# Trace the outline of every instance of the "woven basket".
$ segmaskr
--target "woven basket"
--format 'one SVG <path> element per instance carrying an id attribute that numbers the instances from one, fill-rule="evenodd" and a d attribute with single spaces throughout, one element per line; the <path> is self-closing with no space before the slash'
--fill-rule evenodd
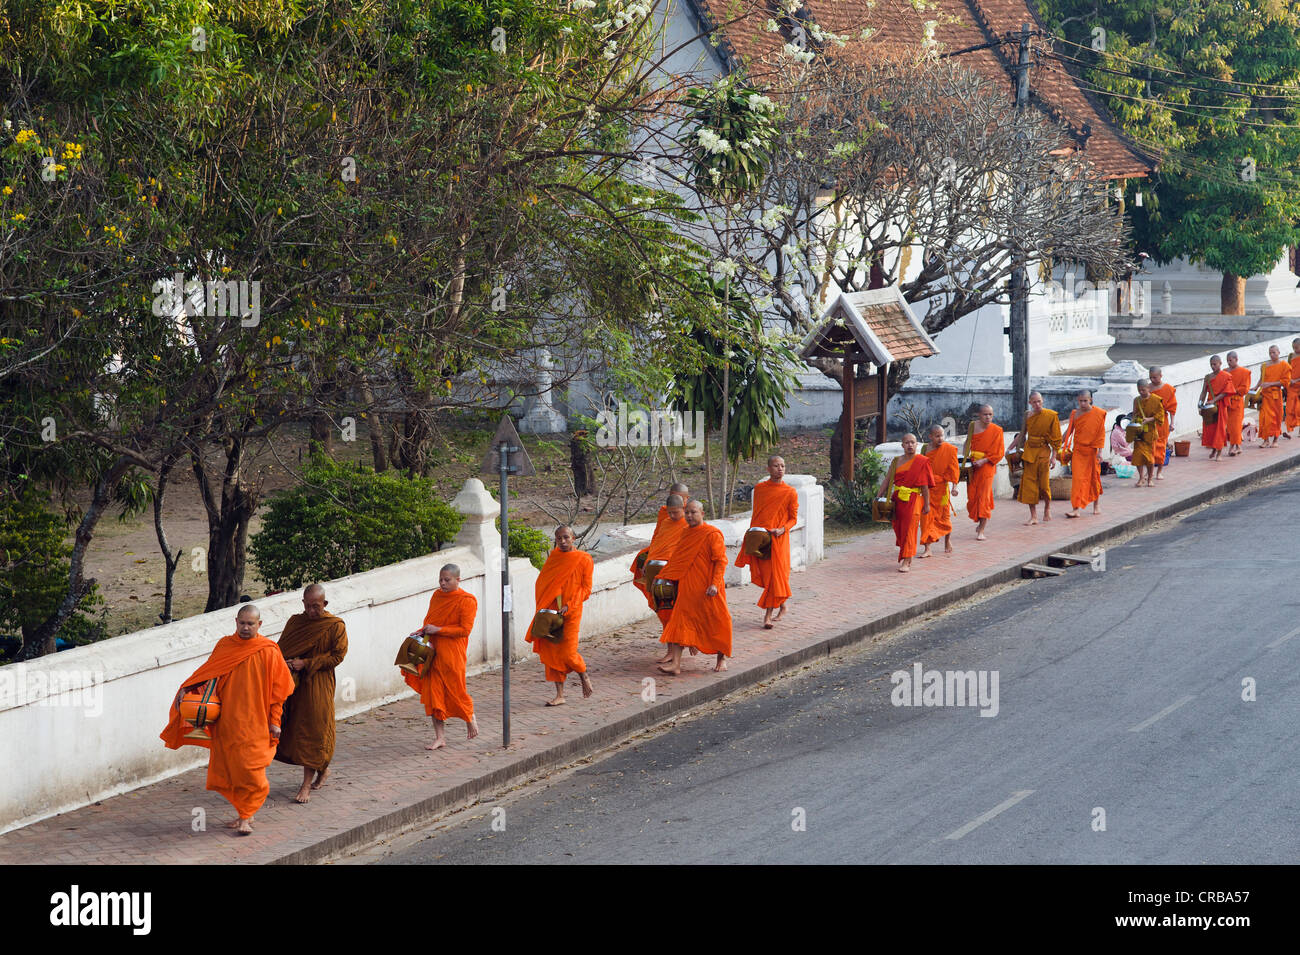
<path id="1" fill-rule="evenodd" d="M 1068 500 L 1071 495 L 1071 489 L 1072 479 L 1068 477 L 1052 477 L 1050 481 L 1051 496 L 1053 500 Z"/>

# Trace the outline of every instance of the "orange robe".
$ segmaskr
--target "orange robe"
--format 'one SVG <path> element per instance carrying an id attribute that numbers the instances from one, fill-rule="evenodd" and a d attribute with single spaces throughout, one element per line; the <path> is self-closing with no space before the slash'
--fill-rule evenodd
<path id="1" fill-rule="evenodd" d="M 468 640 L 475 624 L 477 603 L 475 596 L 459 588 L 449 593 L 436 589 L 433 593 L 422 625 L 435 625 L 440 628 L 438 633 L 427 639 L 434 652 L 434 658 L 426 674 L 418 676 L 403 672 L 404 681 L 418 693 L 428 715 L 439 721 L 455 718 L 470 722 L 474 717 L 474 703 L 468 692 L 466 677 Z"/>
<path id="2" fill-rule="evenodd" d="M 732 619 L 727 605 L 724 575 L 728 563 L 722 531 L 706 523 L 685 530 L 669 562 L 659 576 L 678 581 L 678 591 L 673 613 L 661 637 L 662 643 L 696 647 L 701 653 L 730 655 L 732 651 Z M 711 585 L 717 588 L 717 594 L 710 596 L 705 592 Z"/>
<path id="3" fill-rule="evenodd" d="M 648 589 L 641 581 L 641 574 L 638 570 L 638 561 L 649 560 L 655 537 L 659 535 L 664 526 L 670 522 L 667 506 L 661 506 L 658 512 L 655 529 L 652 535 L 651 544 L 637 552 L 629 568 L 633 575 L 633 582 L 635 587 L 642 592 L 652 609 L 654 604 L 653 599 Z"/>
<path id="4" fill-rule="evenodd" d="M 1289 359 L 1289 364 L 1291 371 L 1291 382 L 1287 390 L 1286 405 L 1286 418 L 1285 427 L 1287 431 L 1300 425 L 1300 354 L 1293 354 Z"/>
<path id="5" fill-rule="evenodd" d="M 296 614 L 289 619 L 277 645 L 285 660 L 300 658 L 305 659 L 305 666 L 297 675 L 297 685 L 283 708 L 281 737 L 275 755 L 275 760 L 321 771 L 327 768 L 333 756 L 336 738 L 334 704 L 336 686 L 335 669 L 343 660 L 347 651 L 346 627 L 342 619 L 325 611 L 320 618 L 313 620 L 304 613 Z"/>
<path id="6" fill-rule="evenodd" d="M 1073 439 L 1070 463 L 1071 473 L 1071 509 L 1078 510 L 1099 499 L 1103 491 L 1101 483 L 1100 456 L 1107 440 L 1106 412 L 1093 406 L 1087 413 L 1072 412 L 1063 441 L 1068 444 Z"/>
<path id="7" fill-rule="evenodd" d="M 931 504 L 929 513 L 922 516 L 921 544 L 933 544 L 952 532 L 950 486 L 956 483 L 960 478 L 957 448 L 945 441 L 938 449 L 923 452 L 929 460 L 934 480 L 931 486 Z"/>
<path id="8" fill-rule="evenodd" d="M 1206 396 L 1207 400 L 1217 394 L 1225 395 L 1217 401 L 1218 415 L 1214 423 L 1203 424 L 1202 433 L 1202 446 L 1221 450 L 1227 442 L 1227 404 L 1236 392 L 1231 376 L 1226 370 L 1222 370 L 1216 375 L 1208 376 L 1210 380 Z"/>
<path id="9" fill-rule="evenodd" d="M 967 511 L 971 520 L 977 521 L 991 517 L 994 508 L 993 483 L 997 465 L 1005 455 L 1005 442 L 1003 429 L 995 424 L 991 424 L 981 432 L 971 435 L 969 456 L 972 462 L 982 457 L 988 460 L 989 464 L 976 468 L 972 467 L 968 481 Z"/>
<path id="10" fill-rule="evenodd" d="M 892 497 L 894 504 L 892 523 L 899 552 L 899 560 L 915 555 L 917 547 L 917 541 L 924 503 L 920 488 L 933 486 L 936 482 L 928 459 L 925 455 L 916 454 L 906 466 L 894 472 L 893 483 L 894 489 Z"/>
<path id="11" fill-rule="evenodd" d="M 185 739 L 190 727 L 181 719 L 175 699 L 172 703 L 169 722 L 160 736 L 169 750 L 185 745 L 197 745 L 210 749 L 206 788 L 219 793 L 235 807 L 241 818 L 250 819 L 263 804 L 270 791 L 265 771 L 272 761 L 278 741 L 269 733 L 271 725 L 280 726 L 283 704 L 294 689 L 291 674 L 275 643 L 259 634 L 245 641 L 235 633 L 220 639 L 207 661 L 182 684 L 182 689 L 216 678 L 221 710 L 217 721 L 206 728 L 211 740 Z"/>
<path id="12" fill-rule="evenodd" d="M 1167 416 L 1161 420 L 1154 451 L 1157 468 L 1163 466 L 1170 432 L 1170 418 L 1177 413 L 1176 389 L 1168 383 L 1164 383 L 1158 388 L 1152 389 L 1152 394 L 1160 398 Z"/>
<path id="13" fill-rule="evenodd" d="M 1023 503 L 1035 505 L 1042 496 L 1051 501 L 1049 473 L 1050 469 L 1050 447 L 1059 452 L 1061 444 L 1061 432 L 1057 412 L 1044 408 L 1040 411 L 1025 416 L 1025 436 L 1022 443 L 1023 452 L 1022 457 L 1023 468 L 1018 499 Z"/>
<path id="14" fill-rule="evenodd" d="M 1134 401 L 1133 410 L 1133 424 L 1140 424 L 1142 418 L 1153 417 L 1154 421 L 1143 426 L 1143 431 L 1134 441 L 1131 462 L 1134 466 L 1154 466 L 1157 460 L 1155 453 L 1155 446 L 1158 438 L 1159 422 L 1165 418 L 1164 404 L 1158 396 L 1152 394 L 1144 399 L 1139 395 Z"/>
<path id="15" fill-rule="evenodd" d="M 773 536 L 770 547 L 771 558 L 765 560 L 745 554 L 742 549 L 734 564 L 739 567 L 750 566 L 751 581 L 763 590 L 756 604 L 763 608 L 780 608 L 791 595 L 790 578 L 790 533 L 797 523 L 798 495 L 794 487 L 785 482 L 774 483 L 769 479 L 755 485 L 753 496 L 753 510 L 749 526 L 771 530 L 782 528 L 784 532 L 778 536 Z"/>
<path id="16" fill-rule="evenodd" d="M 1259 432 L 1261 439 L 1281 436 L 1284 418 L 1284 393 L 1291 380 L 1291 367 L 1286 361 L 1280 361 L 1265 366 L 1261 375 L 1261 384 L 1275 381 L 1284 383 L 1283 388 L 1271 387 L 1263 390 L 1261 396 L 1261 406 L 1259 410 Z"/>
<path id="17" fill-rule="evenodd" d="M 1249 369 L 1239 365 L 1236 369 L 1226 369 L 1234 385 L 1235 393 L 1225 401 L 1227 412 L 1226 430 L 1227 444 L 1232 445 L 1241 445 L 1243 438 L 1242 433 L 1245 408 L 1245 395 L 1251 390 L 1252 375 Z M 1223 406 L 1220 410 L 1221 418 L 1223 414 Z"/>
<path id="18" fill-rule="evenodd" d="M 670 558 L 673 550 L 687 526 L 683 517 L 675 520 L 666 517 L 658 524 L 647 553 L 647 560 L 666 561 Z M 656 611 L 662 625 L 666 625 L 672 613 L 672 608 Z M 646 592 L 647 600 L 651 609 L 655 609 L 655 603 L 652 595 Z"/>
<path id="19" fill-rule="evenodd" d="M 548 682 L 563 683 L 570 672 L 586 673 L 585 662 L 578 651 L 578 639 L 584 601 L 591 595 L 594 565 L 590 554 L 576 549 L 566 552 L 553 548 L 536 582 L 535 595 L 537 609 L 555 608 L 558 597 L 564 609 L 565 621 L 560 641 L 528 635 L 526 639 L 533 643 L 533 649 L 545 666 L 545 677 Z"/>

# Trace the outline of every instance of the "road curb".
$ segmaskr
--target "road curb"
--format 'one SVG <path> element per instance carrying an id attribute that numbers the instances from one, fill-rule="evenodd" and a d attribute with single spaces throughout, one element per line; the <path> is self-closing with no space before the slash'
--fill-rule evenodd
<path id="1" fill-rule="evenodd" d="M 273 860 L 270 864 L 310 864 L 323 862 L 425 822 L 461 804 L 525 780 L 537 774 L 558 769 L 642 731 L 664 723 L 681 714 L 868 639 L 994 586 L 1021 579 L 1020 567 L 1027 561 L 1018 558 L 1001 567 L 989 570 L 978 579 L 936 593 L 905 609 L 887 614 L 832 637 L 828 637 L 741 672 L 734 672 L 679 696 L 650 705 L 640 713 L 620 719 L 561 744 L 530 755 L 416 803 L 385 813 L 371 820 Z M 1063 547 L 1085 550 L 1238 492 L 1300 466 L 1294 455 L 1133 517 L 1105 529 L 1044 552 L 1031 560 L 1042 561 Z"/>

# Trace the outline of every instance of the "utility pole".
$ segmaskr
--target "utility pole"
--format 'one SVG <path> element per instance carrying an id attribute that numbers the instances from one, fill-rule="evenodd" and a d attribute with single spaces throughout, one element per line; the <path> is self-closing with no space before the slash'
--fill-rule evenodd
<path id="1" fill-rule="evenodd" d="M 1029 389 L 1027 333 L 1028 328 L 1028 281 L 1025 255 L 1019 247 L 1013 245 L 1013 269 L 1010 282 L 1011 297 L 1009 325 L 1010 348 L 1012 356 L 1013 404 L 1013 422 L 1017 423 L 1017 431 L 1027 409 Z M 1020 33 L 1018 61 L 1015 86 L 1017 117 L 1018 121 L 1028 104 L 1029 86 L 1029 56 L 1030 26 L 1024 22 Z M 1013 222 L 1019 216 L 1022 206 L 1023 184 L 1016 189 Z M 1021 125 L 1017 133 L 1017 140 L 1023 143 L 1026 139 Z"/>

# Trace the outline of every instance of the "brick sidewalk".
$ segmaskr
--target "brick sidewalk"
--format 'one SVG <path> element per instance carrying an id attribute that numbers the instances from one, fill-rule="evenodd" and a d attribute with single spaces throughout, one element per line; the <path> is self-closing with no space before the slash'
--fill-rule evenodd
<path id="1" fill-rule="evenodd" d="M 270 769 L 271 797 L 257 816 L 254 835 L 240 838 L 220 827 L 235 814 L 222 797 L 204 790 L 205 770 L 196 770 L 0 836 L 0 863 L 309 863 L 362 844 L 530 774 L 559 766 L 692 707 L 756 683 L 779 672 L 1001 582 L 1018 578 L 1020 565 L 1059 550 L 1078 551 L 1295 467 L 1300 461 L 1300 441 L 1284 441 L 1277 451 L 1247 445 L 1242 455 L 1210 464 L 1195 441 L 1192 458 L 1174 459 L 1162 483 L 1138 490 L 1132 480 L 1105 479 L 1101 516 L 1066 521 L 1064 501 L 1050 523 L 1025 528 L 1026 508 L 1013 501 L 998 501 L 986 542 L 976 542 L 960 496 L 954 528 L 956 554 L 915 561 L 912 574 L 898 574 L 892 533 L 880 533 L 828 548 L 826 560 L 794 578 L 791 608 L 777 630 L 763 631 L 755 587 L 734 588 L 727 596 L 735 623 L 734 654 L 728 672 L 715 675 L 702 657 L 686 658 L 686 671 L 677 679 L 655 673 L 659 624 L 653 619 L 582 645 L 597 694 L 585 701 L 572 680 L 564 709 L 543 707 L 552 692 L 535 657 L 515 663 L 512 678 L 512 746 L 501 747 L 500 673 L 487 672 L 469 679 L 483 735 L 467 743 L 461 722 L 448 723 L 448 749 L 432 754 L 422 748 L 433 737 L 429 722 L 413 697 L 340 722 L 331 782 L 304 807 L 292 803 L 302 770 L 275 762 Z M 656 677 L 656 702 L 642 701 L 642 679 Z M 192 821 L 200 808 L 206 813 L 207 830 L 192 832 Z M 158 701 L 158 725 L 162 729 L 167 701 Z"/>

